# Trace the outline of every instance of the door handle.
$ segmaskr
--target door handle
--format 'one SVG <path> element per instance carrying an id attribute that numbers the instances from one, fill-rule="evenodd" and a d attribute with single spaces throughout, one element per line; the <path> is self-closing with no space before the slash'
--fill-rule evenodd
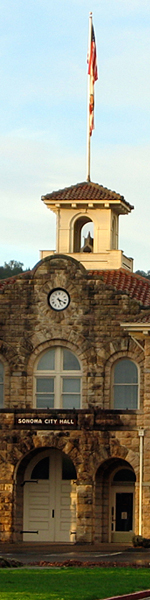
<path id="1" fill-rule="evenodd" d="M 52 518 L 54 518 L 54 512 L 55 512 L 53 508 L 52 510 Z"/>

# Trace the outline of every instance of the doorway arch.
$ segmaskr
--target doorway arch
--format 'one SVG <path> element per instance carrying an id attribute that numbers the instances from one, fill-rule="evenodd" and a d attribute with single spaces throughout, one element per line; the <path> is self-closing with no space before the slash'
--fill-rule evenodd
<path id="1" fill-rule="evenodd" d="M 134 527 L 134 490 L 136 478 L 133 469 L 127 465 L 119 466 L 112 475 L 110 479 L 111 490 L 110 495 L 110 500 L 111 504 L 110 508 L 111 512 L 110 519 L 111 517 L 111 541 L 114 542 L 131 541 L 133 535 Z"/>
<path id="2" fill-rule="evenodd" d="M 102 464 L 97 471 L 96 476 L 95 515 L 95 541 L 104 542 L 115 542 L 122 543 L 130 542 L 132 538 L 134 530 L 135 498 L 135 482 L 136 480 L 135 473 L 131 465 L 125 460 L 117 458 L 112 458 Z"/>

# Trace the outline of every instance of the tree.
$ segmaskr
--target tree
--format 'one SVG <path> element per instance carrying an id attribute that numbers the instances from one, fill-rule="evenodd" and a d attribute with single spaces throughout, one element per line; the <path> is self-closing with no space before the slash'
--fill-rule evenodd
<path id="1" fill-rule="evenodd" d="M 23 263 L 13 260 L 12 260 L 8 263 L 4 262 L 4 266 L 0 266 L 0 279 L 4 279 L 10 277 L 11 277 L 20 273 L 23 272 Z"/>
<path id="2" fill-rule="evenodd" d="M 136 273 L 137 274 L 149 279 L 150 279 L 150 270 L 147 271 L 147 274 L 145 271 L 141 270 L 137 270 Z"/>

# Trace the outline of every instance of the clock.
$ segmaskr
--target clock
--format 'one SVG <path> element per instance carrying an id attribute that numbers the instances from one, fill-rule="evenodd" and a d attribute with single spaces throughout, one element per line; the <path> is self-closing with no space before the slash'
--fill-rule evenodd
<path id="1" fill-rule="evenodd" d="M 69 294 L 65 289 L 61 288 L 55 288 L 49 293 L 48 298 L 48 303 L 51 308 L 56 311 L 61 311 L 65 310 L 68 306 L 70 302 L 70 298 Z"/>

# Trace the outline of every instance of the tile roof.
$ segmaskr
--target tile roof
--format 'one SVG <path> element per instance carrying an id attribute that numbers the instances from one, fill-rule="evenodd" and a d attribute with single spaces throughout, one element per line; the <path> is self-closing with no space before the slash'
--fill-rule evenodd
<path id="1" fill-rule="evenodd" d="M 142 324 L 146 323 L 150 325 L 150 310 L 147 311 L 143 313 L 145 314 L 141 314 L 134 318 L 132 322 L 135 323 L 144 323 Z"/>
<path id="2" fill-rule="evenodd" d="M 89 276 L 93 278 L 93 276 L 102 278 L 105 285 L 118 291 L 127 294 L 132 298 L 133 298 L 139 302 L 141 306 L 145 308 L 150 307 L 150 280 L 143 277 L 137 274 L 129 272 L 122 268 L 117 270 L 102 270 L 88 271 Z"/>
<path id="3" fill-rule="evenodd" d="M 143 308 L 150 308 L 150 280 L 143 277 L 135 273 L 129 272 L 122 268 L 117 270 L 91 270 L 87 271 L 89 278 L 93 279 L 101 279 L 106 287 L 116 290 L 118 292 L 126 294 L 138 301 Z M 34 271 L 34 267 L 31 271 L 27 271 L 0 281 L 0 293 L 2 293 L 4 289 L 10 285 L 13 285 L 17 280 L 31 278 Z M 150 319 L 149 313 L 143 315 L 142 320 L 146 322 Z"/>
<path id="4" fill-rule="evenodd" d="M 25 271 L 5 279 L 0 280 L 0 293 L 2 293 L 4 288 L 6 288 L 8 286 L 13 284 L 17 281 L 21 279 L 26 278 L 31 275 L 32 271 L 28 270 L 30 271 Z"/>
<path id="5" fill-rule="evenodd" d="M 78 183 L 69 187 L 52 192 L 44 196 L 42 196 L 42 200 L 46 199 L 53 200 L 71 200 L 69 201 L 78 200 L 108 200 L 121 201 L 125 203 L 131 209 L 134 207 L 128 203 L 123 196 L 100 185 L 92 182 L 87 181 L 85 182 Z"/>

